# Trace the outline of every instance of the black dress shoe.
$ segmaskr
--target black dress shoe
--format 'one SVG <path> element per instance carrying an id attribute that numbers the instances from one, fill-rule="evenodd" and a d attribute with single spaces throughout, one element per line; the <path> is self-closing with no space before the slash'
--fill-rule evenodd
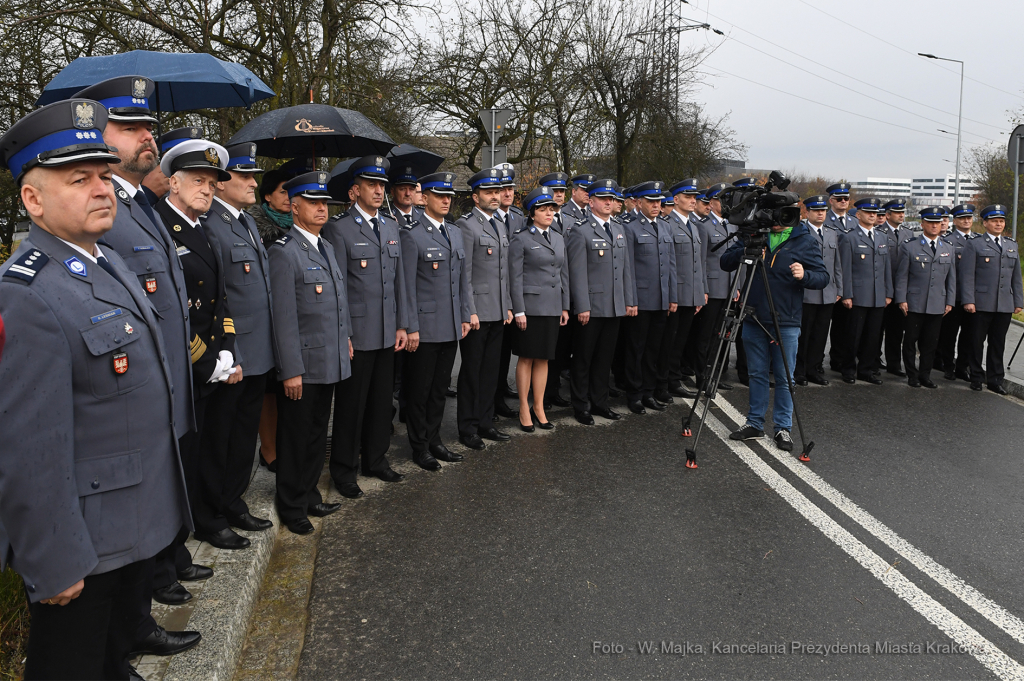
<path id="1" fill-rule="evenodd" d="M 592 415 L 596 415 L 609 420 L 616 421 L 621 419 L 621 415 L 609 408 L 592 407 L 590 412 Z"/>
<path id="2" fill-rule="evenodd" d="M 341 503 L 333 503 L 322 502 L 309 506 L 307 510 L 308 515 L 318 517 L 325 517 L 338 511 L 341 507 Z"/>
<path id="3" fill-rule="evenodd" d="M 659 391 L 654 394 L 654 399 L 661 403 L 666 404 L 674 404 L 674 398 L 670 395 L 668 389 L 663 391 Z"/>
<path id="4" fill-rule="evenodd" d="M 535 432 L 536 428 L 532 423 L 529 425 L 524 425 L 520 420 L 519 426 L 522 432 L 531 433 Z"/>
<path id="5" fill-rule="evenodd" d="M 445 393 L 445 397 L 450 398 L 456 398 L 457 396 L 457 392 L 451 388 L 450 387 L 446 389 Z"/>
<path id="6" fill-rule="evenodd" d="M 483 450 L 486 445 L 478 434 L 476 434 L 469 436 L 464 436 L 460 435 L 459 440 L 460 443 L 469 448 L 475 450 Z"/>
<path id="7" fill-rule="evenodd" d="M 676 387 L 670 388 L 668 392 L 672 395 L 677 397 L 686 398 L 693 398 L 697 396 L 697 392 L 689 389 L 682 385 Z"/>
<path id="8" fill-rule="evenodd" d="M 352 499 L 361 497 L 364 494 L 360 487 L 355 483 L 350 482 L 346 483 L 336 484 L 335 486 L 339 493 L 344 497 Z"/>
<path id="9" fill-rule="evenodd" d="M 982 391 L 983 389 L 982 384 L 980 383 L 976 383 L 972 382 L 970 387 L 972 391 Z"/>
<path id="10" fill-rule="evenodd" d="M 798 378 L 794 381 L 798 386 L 805 387 L 808 385 L 808 380 L 805 378 Z"/>
<path id="11" fill-rule="evenodd" d="M 649 395 L 642 399 L 641 403 L 643 407 L 657 411 L 664 411 L 666 407 Z"/>
<path id="12" fill-rule="evenodd" d="M 233 527 L 247 531 L 262 531 L 272 528 L 273 524 L 270 520 L 257 518 L 247 512 L 242 515 L 228 518 L 229 524 Z"/>
<path id="13" fill-rule="evenodd" d="M 623 392 L 615 388 L 609 388 L 609 396 L 613 398 L 617 398 L 622 396 Z"/>
<path id="14" fill-rule="evenodd" d="M 874 385 L 883 385 L 883 380 L 874 375 L 870 376 L 857 376 L 858 380 L 870 383 Z"/>
<path id="15" fill-rule="evenodd" d="M 853 377 L 847 376 L 843 376 L 842 380 L 843 380 L 844 383 L 852 385 L 856 383 L 856 379 Z"/>
<path id="16" fill-rule="evenodd" d="M 202 637 L 199 632 L 191 631 L 168 631 L 162 627 L 157 626 L 156 630 L 140 641 L 136 641 L 128 655 L 130 657 L 145 655 L 168 656 L 178 654 L 194 647 L 201 641 Z"/>
<path id="17" fill-rule="evenodd" d="M 484 439 L 500 442 L 510 440 L 511 436 L 493 427 L 478 430 L 478 436 Z M 518 418 L 518 413 L 516 415 Z"/>
<path id="18" fill-rule="evenodd" d="M 1007 391 L 999 384 L 988 384 L 987 389 L 999 395 L 1008 395 Z"/>
<path id="19" fill-rule="evenodd" d="M 720 381 L 717 387 L 721 390 L 731 390 L 735 387 L 728 383 Z M 746 382 L 744 385 L 748 385 Z"/>
<path id="20" fill-rule="evenodd" d="M 959 370 L 955 372 L 955 377 L 967 382 L 971 382 L 971 377 L 969 372 L 965 370 Z"/>
<path id="21" fill-rule="evenodd" d="M 580 423 L 584 425 L 594 425 L 595 423 L 594 419 L 589 411 L 575 411 L 574 414 L 575 419 Z"/>
<path id="22" fill-rule="evenodd" d="M 554 428 L 554 425 L 549 421 L 541 422 L 531 408 L 530 412 L 533 423 L 539 428 L 543 430 L 550 430 Z"/>
<path id="23" fill-rule="evenodd" d="M 264 458 L 262 454 L 262 449 L 259 453 L 260 461 L 260 465 L 267 468 L 271 472 L 277 472 L 277 460 L 268 463 Z"/>
<path id="24" fill-rule="evenodd" d="M 399 482 L 404 479 L 404 475 L 396 472 L 389 467 L 387 467 L 380 471 L 374 471 L 369 474 L 385 482 Z"/>
<path id="25" fill-rule="evenodd" d="M 179 582 L 175 582 L 167 586 L 152 590 L 152 599 L 162 604 L 175 606 L 185 604 L 193 598 L 192 594 L 183 586 Z"/>
<path id="26" fill-rule="evenodd" d="M 443 444 L 438 445 L 432 445 L 429 447 L 429 451 L 432 456 L 438 460 L 448 462 L 459 462 L 464 461 L 465 457 L 463 455 L 452 452 Z"/>
<path id="27" fill-rule="evenodd" d="M 229 528 L 224 528 L 215 532 L 206 532 L 196 531 L 193 536 L 199 541 L 203 541 L 219 549 L 232 550 L 237 550 L 247 548 L 251 545 L 250 540 L 239 535 Z"/>
<path id="28" fill-rule="evenodd" d="M 571 406 L 571 402 L 563 398 L 559 395 L 551 397 L 550 404 L 556 407 L 562 408 L 566 408 Z"/>
<path id="29" fill-rule="evenodd" d="M 909 387 L 914 388 L 920 388 L 922 384 L 921 383 L 921 382 L 916 379 L 910 378 L 909 380 L 908 378 L 908 383 Z"/>
<path id="30" fill-rule="evenodd" d="M 628 406 L 631 412 L 635 414 L 647 414 L 646 410 L 641 402 L 642 401 L 629 401 Z"/>
<path id="31" fill-rule="evenodd" d="M 428 452 L 413 452 L 413 462 L 423 469 L 429 471 L 439 471 L 442 467 L 435 457 Z"/>
<path id="32" fill-rule="evenodd" d="M 906 377 L 907 375 L 904 371 L 897 369 L 886 369 L 887 373 L 895 375 L 899 377 Z"/>
<path id="33" fill-rule="evenodd" d="M 177 571 L 176 576 L 179 581 L 199 581 L 208 579 L 212 577 L 214 573 L 213 569 L 206 566 L 193 564 L 184 569 Z"/>
<path id="34" fill-rule="evenodd" d="M 314 528 L 308 518 L 300 518 L 295 520 L 286 522 L 286 526 L 293 534 L 300 535 L 306 535 L 313 532 Z"/>
<path id="35" fill-rule="evenodd" d="M 937 389 L 938 387 L 934 382 L 929 379 L 920 379 L 919 381 L 922 386 L 929 389 Z"/>
<path id="36" fill-rule="evenodd" d="M 823 386 L 827 386 L 831 383 L 821 375 L 815 376 L 808 376 L 807 378 L 808 382 L 813 383 L 817 385 Z"/>
<path id="37" fill-rule="evenodd" d="M 499 400 L 495 405 L 494 414 L 506 418 L 514 418 L 518 416 L 518 410 L 511 409 L 503 400 Z"/>
<path id="38" fill-rule="evenodd" d="M 944 372 L 944 376 L 945 380 L 954 381 L 956 380 L 956 376 L 955 371 L 951 370 Z"/>

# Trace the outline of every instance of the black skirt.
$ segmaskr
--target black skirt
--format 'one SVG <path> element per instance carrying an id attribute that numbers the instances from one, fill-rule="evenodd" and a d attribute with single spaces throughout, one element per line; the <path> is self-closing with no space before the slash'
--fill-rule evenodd
<path id="1" fill-rule="evenodd" d="M 558 336 L 560 316 L 526 316 L 527 328 L 521 331 L 516 325 L 512 340 L 512 352 L 519 357 L 534 359 L 555 359 Z"/>

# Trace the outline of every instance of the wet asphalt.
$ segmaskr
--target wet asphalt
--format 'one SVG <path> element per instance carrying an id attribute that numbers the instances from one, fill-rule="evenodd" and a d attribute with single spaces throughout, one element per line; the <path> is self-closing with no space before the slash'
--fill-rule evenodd
<path id="1" fill-rule="evenodd" d="M 684 408 L 678 401 L 664 413 L 634 416 L 618 403 L 623 420 L 586 427 L 575 422 L 569 409 L 551 411 L 554 431 L 525 434 L 506 418 L 498 425 L 515 436 L 433 474 L 412 467 L 404 427 L 399 425 L 389 455 L 394 467 L 410 472 L 405 481 L 353 501 L 326 519 L 316 566 L 307 635 L 299 670 L 300 679 L 777 678 L 970 679 L 994 676 L 970 654 L 928 650 L 951 640 L 796 511 L 712 432 L 702 434 L 697 471 L 686 470 L 679 424 Z M 810 469 L 888 527 L 1007 611 L 1024 617 L 1024 448 L 1019 435 L 1024 403 L 940 379 L 939 391 L 913 390 L 889 374 L 884 386 L 844 385 L 833 375 L 832 386 L 798 389 L 798 404 L 808 436 L 816 442 Z M 826 501 L 754 442 L 751 450 L 846 530 L 1011 658 L 1024 663 L 1024 647 Z M 442 437 L 459 452 L 454 424 L 455 400 L 449 400 Z M 725 399 L 745 414 L 746 389 L 738 385 Z M 852 645 L 848 652 L 824 652 L 815 645 Z M 716 407 L 711 412 L 730 429 L 739 427 Z M 762 645 L 753 652 L 736 652 L 741 644 Z"/>

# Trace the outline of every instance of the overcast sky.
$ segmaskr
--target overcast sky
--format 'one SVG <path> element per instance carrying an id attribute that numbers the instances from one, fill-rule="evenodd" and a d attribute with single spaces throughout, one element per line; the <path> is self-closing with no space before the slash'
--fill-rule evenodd
<path id="1" fill-rule="evenodd" d="M 969 3 L 946 0 L 759 0 L 691 0 L 683 15 L 725 32 L 725 38 L 706 31 L 683 32 L 683 44 L 718 46 L 701 68 L 709 75 L 697 96 L 712 114 L 730 113 L 729 123 L 748 148 L 747 167 L 779 169 L 853 180 L 869 177 L 927 177 L 955 171 L 959 64 L 934 61 L 917 56 L 918 51 L 965 61 L 962 154 L 974 146 L 993 141 L 1005 148 L 1010 126 L 1008 111 L 1024 106 L 1024 74 L 1021 70 L 1021 28 L 1024 24 L 1024 3 L 1020 0 L 975 0 Z"/>

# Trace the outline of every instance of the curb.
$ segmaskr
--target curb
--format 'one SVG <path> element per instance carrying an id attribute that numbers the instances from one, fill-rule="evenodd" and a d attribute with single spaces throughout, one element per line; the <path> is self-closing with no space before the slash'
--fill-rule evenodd
<path id="1" fill-rule="evenodd" d="M 1004 386 L 1007 392 L 1012 396 L 1024 400 L 1024 383 L 1008 374 L 1004 375 Z M 1024 323 L 1011 318 L 1011 324 L 1020 327 L 1024 328 Z"/>

